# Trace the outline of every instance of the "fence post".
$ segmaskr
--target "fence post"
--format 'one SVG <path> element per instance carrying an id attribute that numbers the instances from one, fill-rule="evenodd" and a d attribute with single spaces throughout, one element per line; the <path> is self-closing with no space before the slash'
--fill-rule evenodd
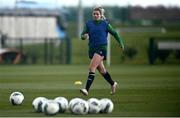
<path id="1" fill-rule="evenodd" d="M 49 54 L 49 58 L 50 64 L 53 64 L 53 59 L 54 53 L 53 40 L 54 39 L 50 39 Z"/>
<path id="2" fill-rule="evenodd" d="M 64 52 L 63 48 L 64 44 L 64 40 L 62 40 L 59 46 L 59 64 L 62 64 L 63 62 L 63 58 Z M 59 38 L 58 40 L 60 40 Z"/>
<path id="3" fill-rule="evenodd" d="M 19 49 L 22 54 L 23 52 L 23 39 L 21 38 L 19 39 L 20 43 L 20 47 L 19 48 L 21 49 Z"/>
<path id="4" fill-rule="evenodd" d="M 7 35 L 3 34 L 1 36 L 1 44 L 2 48 L 5 48 L 6 46 Z"/>
<path id="5" fill-rule="evenodd" d="M 150 64 L 154 64 L 156 59 L 156 48 L 155 39 L 154 38 L 150 38 L 149 41 L 149 62 Z"/>
<path id="6" fill-rule="evenodd" d="M 47 64 L 48 62 L 48 39 L 46 37 L 44 40 L 44 63 Z"/>
<path id="7" fill-rule="evenodd" d="M 71 47 L 72 49 L 71 41 L 69 37 L 66 37 L 66 64 L 71 64 Z"/>

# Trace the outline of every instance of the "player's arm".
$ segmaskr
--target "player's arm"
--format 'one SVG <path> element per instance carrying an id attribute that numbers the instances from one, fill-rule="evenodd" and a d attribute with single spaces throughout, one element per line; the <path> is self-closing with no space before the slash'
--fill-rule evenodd
<path id="1" fill-rule="evenodd" d="M 85 25 L 82 33 L 81 34 L 81 39 L 83 40 L 88 39 L 89 35 L 88 37 L 88 29 L 86 25 Z"/>
<path id="2" fill-rule="evenodd" d="M 115 29 L 114 29 L 109 23 L 107 28 L 109 33 L 114 36 L 114 37 L 119 44 L 123 51 L 124 49 L 124 43 L 122 39 Z"/>

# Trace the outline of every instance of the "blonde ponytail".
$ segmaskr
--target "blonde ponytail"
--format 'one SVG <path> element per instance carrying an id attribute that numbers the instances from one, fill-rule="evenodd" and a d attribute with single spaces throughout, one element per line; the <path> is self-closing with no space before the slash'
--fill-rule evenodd
<path id="1" fill-rule="evenodd" d="M 106 19 L 105 15 L 105 11 L 104 8 L 101 7 L 102 19 L 105 20 Z"/>

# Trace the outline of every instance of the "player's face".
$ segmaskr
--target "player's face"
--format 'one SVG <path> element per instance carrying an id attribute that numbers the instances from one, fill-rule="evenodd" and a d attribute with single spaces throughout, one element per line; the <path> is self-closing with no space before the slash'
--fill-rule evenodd
<path id="1" fill-rule="evenodd" d="M 94 20 L 100 20 L 101 19 L 101 15 L 100 11 L 96 10 L 94 11 L 93 11 L 92 15 Z"/>

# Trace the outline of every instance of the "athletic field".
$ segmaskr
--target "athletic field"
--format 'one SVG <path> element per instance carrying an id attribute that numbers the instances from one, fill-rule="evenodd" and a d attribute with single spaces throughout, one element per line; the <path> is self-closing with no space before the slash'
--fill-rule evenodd
<path id="1" fill-rule="evenodd" d="M 110 90 L 110 86 L 106 82 L 98 73 L 91 89 L 89 96 L 84 96 L 79 93 L 80 88 L 84 87 L 88 71 L 88 65 L 71 65 L 67 66 L 63 65 L 51 66 L 47 65 L 43 66 L 35 65 L 27 66 L 23 65 L 19 66 L 2 66 L 1 64 L 0 69 L 0 117 L 21 117 L 19 116 L 28 117 L 41 117 L 46 116 L 42 113 L 35 113 L 32 107 L 32 103 L 33 99 L 39 96 L 43 96 L 53 100 L 55 97 L 62 96 L 66 97 L 69 101 L 73 98 L 78 97 L 82 98 L 86 100 L 92 97 L 99 98 L 109 98 L 113 101 L 114 105 L 114 111 L 110 114 L 92 114 L 84 115 L 84 117 L 88 116 L 89 117 L 110 117 L 117 116 L 115 117 L 124 116 L 176 116 L 180 116 L 180 65 L 156 65 L 152 66 L 148 65 L 115 65 L 111 66 L 108 70 L 112 76 L 112 78 L 118 82 L 119 86 L 116 94 L 112 95 L 109 94 Z M 9 103 L 8 99 L 10 94 L 15 91 L 19 91 L 23 93 L 25 97 L 24 103 L 20 106 L 13 106 Z M 77 117 L 82 115 L 73 115 L 68 111 L 63 114 L 56 114 L 57 117 L 64 116 L 71 117 L 75 116 Z M 74 85 L 74 82 L 78 80 L 83 81 L 83 85 Z"/>

